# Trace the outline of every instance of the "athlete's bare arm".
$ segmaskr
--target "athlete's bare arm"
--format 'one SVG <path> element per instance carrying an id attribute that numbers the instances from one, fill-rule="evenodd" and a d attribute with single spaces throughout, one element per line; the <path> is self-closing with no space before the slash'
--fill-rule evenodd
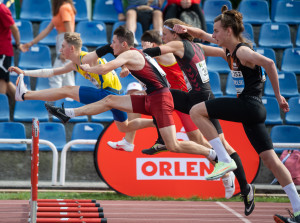
<path id="1" fill-rule="evenodd" d="M 90 52 L 83 57 L 82 60 L 82 64 L 89 64 L 95 62 L 93 61 L 97 61 L 98 57 L 96 53 L 96 51 L 91 51 L 93 52 Z"/>
<path id="2" fill-rule="evenodd" d="M 226 55 L 223 49 L 219 47 L 217 47 L 209 46 L 200 44 L 198 45 L 202 45 L 201 46 L 204 51 L 205 56 L 221 57 L 226 60 Z"/>
<path id="3" fill-rule="evenodd" d="M 169 42 L 163 45 L 159 46 L 159 47 L 161 51 L 162 56 L 163 54 L 172 53 L 177 56 L 181 58 L 184 56 L 184 47 L 182 41 L 172 41 L 170 42 Z"/>
<path id="4" fill-rule="evenodd" d="M 188 33 L 194 37 L 213 43 L 217 43 L 215 39 L 211 36 L 213 35 L 206 32 L 201 29 L 195 27 L 191 27 L 183 25 L 175 24 L 173 30 L 178 33 Z"/>
<path id="5" fill-rule="evenodd" d="M 144 67 L 145 61 L 142 55 L 142 54 L 137 51 L 131 50 L 129 50 L 122 53 L 115 59 L 105 64 L 99 64 L 95 66 L 92 67 L 88 64 L 83 64 L 80 66 L 84 71 L 99 74 L 105 74 L 115 69 L 124 65 L 126 65 L 127 68 L 131 70 L 140 70 Z"/>

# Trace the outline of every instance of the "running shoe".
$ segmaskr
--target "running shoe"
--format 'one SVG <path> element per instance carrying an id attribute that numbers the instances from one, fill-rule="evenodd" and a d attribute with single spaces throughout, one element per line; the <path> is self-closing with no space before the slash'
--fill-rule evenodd
<path id="1" fill-rule="evenodd" d="M 290 210 L 288 210 L 290 217 L 284 217 L 280 215 L 276 214 L 275 214 L 273 218 L 276 223 L 300 223 L 300 211 L 296 212 L 297 213 L 292 214 Z"/>
<path id="2" fill-rule="evenodd" d="M 25 94 L 28 91 L 24 83 L 24 75 L 22 74 L 21 73 L 18 77 L 17 81 L 16 82 L 16 87 L 15 100 L 18 101 L 24 101 L 22 97 L 24 93 Z"/>
<path id="3" fill-rule="evenodd" d="M 222 178 L 223 183 L 225 188 L 225 197 L 226 199 L 230 199 L 233 195 L 235 191 L 235 174 L 231 171 L 230 173 L 229 171 L 229 176 L 225 178 Z"/>
<path id="4" fill-rule="evenodd" d="M 142 153 L 145 154 L 150 155 L 154 155 L 161 152 L 165 152 L 168 151 L 165 145 L 160 143 L 156 142 L 151 148 L 142 150 Z"/>
<path id="5" fill-rule="evenodd" d="M 55 116 L 63 123 L 67 123 L 70 119 L 70 117 L 65 114 L 64 103 L 62 103 L 62 107 L 61 108 L 59 107 L 54 106 L 48 103 L 45 103 L 45 106 L 48 112 L 54 116 Z"/>
<path id="6" fill-rule="evenodd" d="M 134 149 L 134 144 L 128 143 L 124 137 L 123 139 L 117 142 L 108 141 L 107 143 L 110 147 L 114 149 L 123 151 L 132 152 Z"/>
<path id="7" fill-rule="evenodd" d="M 253 211 L 255 207 L 255 200 L 254 202 L 255 194 L 255 186 L 251 184 L 249 184 L 250 188 L 250 189 L 247 195 L 241 195 L 242 199 L 244 200 L 245 208 L 245 214 L 246 216 L 250 215 Z"/>
<path id="8" fill-rule="evenodd" d="M 226 163 L 224 162 L 218 161 L 218 163 L 216 163 L 214 170 L 212 173 L 206 176 L 206 180 L 215 180 L 220 178 L 226 174 L 228 172 L 235 170 L 237 167 L 235 162 L 232 158 L 230 163 Z"/>

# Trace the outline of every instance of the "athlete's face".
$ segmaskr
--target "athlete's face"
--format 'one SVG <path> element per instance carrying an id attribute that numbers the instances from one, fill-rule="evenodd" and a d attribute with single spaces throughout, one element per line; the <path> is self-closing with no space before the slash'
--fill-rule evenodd
<path id="1" fill-rule="evenodd" d="M 223 28 L 221 25 L 221 21 L 218 21 L 214 23 L 214 31 L 212 36 L 215 40 L 216 38 L 217 43 L 219 46 L 223 46 L 224 43 L 226 39 L 228 32 L 228 30 Z"/>
<path id="2" fill-rule="evenodd" d="M 124 46 L 125 42 L 123 42 L 121 43 L 115 34 L 114 36 L 113 34 L 113 39 L 111 45 L 110 45 L 113 49 L 115 55 L 118 55 L 122 53 L 123 51 Z"/>
<path id="3" fill-rule="evenodd" d="M 72 50 L 72 46 L 69 44 L 64 40 L 62 44 L 62 46 L 60 50 L 61 55 L 66 59 L 69 59 L 73 51 Z"/>
<path id="4" fill-rule="evenodd" d="M 162 37 L 163 43 L 167 43 L 176 39 L 176 34 L 172 32 L 166 28 L 163 28 L 163 33 Z"/>

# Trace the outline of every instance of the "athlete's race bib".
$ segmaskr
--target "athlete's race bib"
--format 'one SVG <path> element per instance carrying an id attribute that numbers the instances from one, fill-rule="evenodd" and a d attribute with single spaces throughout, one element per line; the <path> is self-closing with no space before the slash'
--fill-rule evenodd
<path id="1" fill-rule="evenodd" d="M 235 71 L 231 70 L 231 73 L 233 80 L 237 93 L 238 94 L 239 94 L 243 91 L 244 87 L 244 79 L 241 71 Z"/>
<path id="2" fill-rule="evenodd" d="M 209 81 L 209 77 L 207 68 L 205 60 L 202 61 L 198 63 L 196 63 L 196 66 L 200 75 L 202 82 L 205 83 Z"/>

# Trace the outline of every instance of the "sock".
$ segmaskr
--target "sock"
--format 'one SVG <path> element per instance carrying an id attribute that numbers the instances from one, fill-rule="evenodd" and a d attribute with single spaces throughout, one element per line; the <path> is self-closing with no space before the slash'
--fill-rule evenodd
<path id="1" fill-rule="evenodd" d="M 210 154 L 206 157 L 214 161 L 215 160 L 217 156 L 216 152 L 212 149 L 210 149 L 209 153 Z"/>
<path id="2" fill-rule="evenodd" d="M 231 186 L 231 181 L 229 181 L 230 177 L 229 175 L 228 177 L 226 177 L 222 178 L 223 183 L 225 187 L 227 187 Z"/>
<path id="3" fill-rule="evenodd" d="M 125 136 L 123 139 L 127 145 L 132 145 L 132 144 L 128 142 L 125 138 Z"/>
<path id="4" fill-rule="evenodd" d="M 164 140 L 163 140 L 158 127 L 157 124 L 155 117 L 151 117 L 153 118 L 153 122 L 156 127 L 158 136 L 158 140 L 157 138 L 156 143 L 162 144 L 165 145 Z"/>
<path id="5" fill-rule="evenodd" d="M 68 108 L 66 109 L 65 110 L 65 114 L 71 118 L 75 117 L 75 113 L 73 108 Z"/>
<path id="6" fill-rule="evenodd" d="M 222 162 L 229 163 L 231 162 L 231 159 L 224 147 L 219 137 L 216 138 L 209 141 L 209 142 L 214 149 L 218 157 L 218 160 Z"/>
<path id="7" fill-rule="evenodd" d="M 250 187 L 248 187 L 248 185 L 245 174 L 243 166 L 241 160 L 239 156 L 236 152 L 235 152 L 230 155 L 230 156 L 235 162 L 237 166 L 237 169 L 233 171 L 237 179 L 241 189 L 241 192 L 243 195 L 247 195 L 250 189 Z"/>
<path id="8" fill-rule="evenodd" d="M 295 213 L 300 211 L 300 199 L 294 183 L 291 183 L 282 188 L 288 196 L 292 206 L 293 210 L 294 214 Z"/>

